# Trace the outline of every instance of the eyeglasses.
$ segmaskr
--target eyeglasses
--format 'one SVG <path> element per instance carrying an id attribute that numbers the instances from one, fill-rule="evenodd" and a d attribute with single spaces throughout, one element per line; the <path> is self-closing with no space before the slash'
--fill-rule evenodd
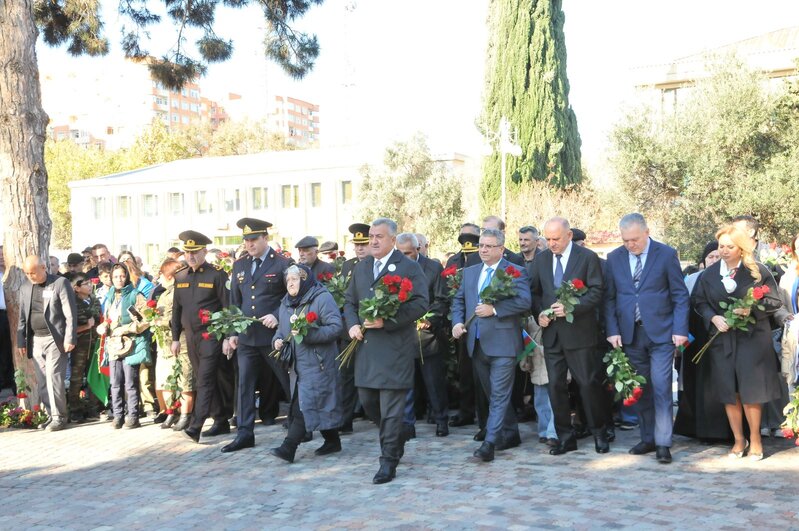
<path id="1" fill-rule="evenodd" d="M 497 245 L 485 244 L 481 243 L 477 246 L 481 249 L 491 249 L 495 248 L 502 247 L 501 245 Z"/>

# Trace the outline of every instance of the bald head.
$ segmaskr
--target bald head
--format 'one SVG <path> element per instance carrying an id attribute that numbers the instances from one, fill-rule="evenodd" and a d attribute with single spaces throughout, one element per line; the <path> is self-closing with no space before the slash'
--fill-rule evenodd
<path id="1" fill-rule="evenodd" d="M 544 236 L 548 244 L 549 249 L 556 255 L 561 254 L 565 251 L 572 239 L 572 232 L 569 223 L 565 218 L 559 217 L 554 217 L 547 221 L 544 228 Z"/>
<path id="2" fill-rule="evenodd" d="M 35 255 L 29 255 L 24 259 L 23 269 L 24 273 L 32 284 L 41 284 L 47 279 L 47 273 L 45 268 L 45 264 L 41 259 L 41 258 Z"/>

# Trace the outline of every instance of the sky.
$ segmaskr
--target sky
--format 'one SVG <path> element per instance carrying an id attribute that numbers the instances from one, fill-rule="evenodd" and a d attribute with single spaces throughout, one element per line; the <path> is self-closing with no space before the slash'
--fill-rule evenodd
<path id="1" fill-rule="evenodd" d="M 290 81 L 277 66 L 266 61 L 262 53 L 263 20 L 256 8 L 242 10 L 218 9 L 216 33 L 234 40 L 234 55 L 229 62 L 211 66 L 201 84 L 204 95 L 217 99 L 231 91 L 242 95 L 257 111 L 263 103 L 261 95 L 284 94 L 320 104 L 322 144 L 329 146 L 355 144 L 378 148 L 410 137 L 416 130 L 425 133 L 434 152 L 455 151 L 479 157 L 483 142 L 474 124 L 480 115 L 489 0 L 328 0 L 321 6 L 314 6 L 297 26 L 318 35 L 321 52 L 315 68 L 303 81 Z M 799 3 L 795 0 L 726 1 L 716 0 L 565 0 L 564 7 L 570 101 L 576 114 L 583 143 L 583 158 L 592 173 L 602 172 L 608 151 L 608 134 L 624 106 L 633 98 L 633 87 L 642 66 L 658 64 L 799 23 Z M 39 45 L 40 70 L 67 68 L 75 70 L 101 65 L 103 60 L 88 58 L 72 59 L 64 52 Z M 112 60 L 119 60 L 119 23 L 115 0 L 106 0 L 105 20 L 112 50 Z M 166 23 L 154 31 L 151 52 L 162 51 L 174 38 L 174 30 Z"/>

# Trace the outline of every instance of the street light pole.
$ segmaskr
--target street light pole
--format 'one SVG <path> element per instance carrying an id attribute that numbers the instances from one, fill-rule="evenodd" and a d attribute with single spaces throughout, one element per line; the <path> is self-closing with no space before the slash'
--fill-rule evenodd
<path id="1" fill-rule="evenodd" d="M 515 143 L 514 136 L 511 130 L 511 125 L 508 119 L 503 116 L 500 121 L 499 128 L 499 150 L 501 157 L 501 216 L 504 221 L 506 217 L 506 155 L 510 154 L 517 157 L 522 155 L 521 147 Z"/>

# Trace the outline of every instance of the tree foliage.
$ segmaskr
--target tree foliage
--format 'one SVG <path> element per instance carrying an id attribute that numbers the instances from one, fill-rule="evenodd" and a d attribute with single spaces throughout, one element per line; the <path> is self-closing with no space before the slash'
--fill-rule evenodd
<path id="1" fill-rule="evenodd" d="M 566 49 L 563 29 L 564 19 L 561 0 L 492 0 L 489 10 L 489 42 L 487 50 L 486 84 L 484 90 L 484 108 L 480 123 L 488 130 L 497 132 L 501 117 L 506 117 L 518 132 L 518 142 L 522 149 L 522 157 L 507 157 L 507 174 L 514 182 L 541 181 L 562 187 L 579 183 L 582 178 L 580 139 L 575 115 L 569 103 L 569 84 L 566 71 Z M 501 154 L 496 150 L 485 162 L 482 198 L 485 210 L 492 210 L 499 196 Z"/>
<path id="2" fill-rule="evenodd" d="M 464 215 L 462 203 L 463 180 L 442 162 L 433 160 L 424 135 L 418 133 L 406 142 L 396 142 L 386 150 L 383 169 L 366 166 L 361 170 L 363 178 L 359 192 L 360 218 L 368 222 L 380 217 L 387 217 L 396 221 L 401 232 L 422 232 L 439 249 L 447 248 L 455 240 Z"/>
<path id="3" fill-rule="evenodd" d="M 313 6 L 322 4 L 324 0 L 161 0 L 169 20 L 177 30 L 176 45 L 155 59 L 145 45 L 150 33 L 163 19 L 154 11 L 157 0 L 119 0 L 119 14 L 130 23 L 122 29 L 121 46 L 126 58 L 147 60 L 151 75 L 169 89 L 179 89 L 186 83 L 205 74 L 208 63 L 221 62 L 229 59 L 233 51 L 233 41 L 217 35 L 214 28 L 217 7 L 240 8 L 254 4 L 261 8 L 267 28 L 264 45 L 266 58 L 277 62 L 292 78 L 301 79 L 312 70 L 320 49 L 316 36 L 297 31 L 292 25 Z M 103 0 L 34 0 L 34 17 L 46 43 L 53 46 L 65 44 L 72 55 L 105 55 L 110 47 L 104 34 L 100 12 Z M 194 39 L 193 51 L 188 39 Z"/>
<path id="4" fill-rule="evenodd" d="M 630 194 L 638 208 L 665 225 L 667 240 L 692 257 L 698 255 L 705 243 L 712 239 L 718 227 L 736 215 L 749 214 L 760 220 L 764 239 L 791 240 L 799 228 L 799 219 L 795 214 L 799 205 L 799 137 L 799 83 L 785 84 L 774 89 L 765 76 L 750 70 L 733 57 L 713 60 L 707 67 L 712 75 L 697 83 L 671 115 L 661 116 L 652 109 L 634 109 L 613 129 L 612 136 L 615 152 L 613 159 L 619 183 Z"/>

